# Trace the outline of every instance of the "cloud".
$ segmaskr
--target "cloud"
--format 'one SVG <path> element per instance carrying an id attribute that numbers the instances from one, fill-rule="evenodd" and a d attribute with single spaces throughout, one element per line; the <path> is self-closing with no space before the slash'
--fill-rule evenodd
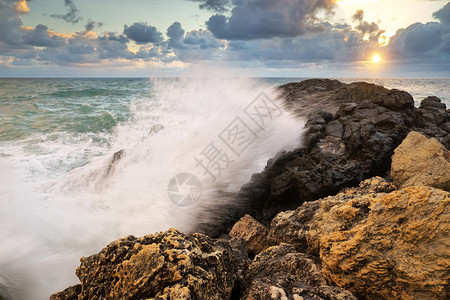
<path id="1" fill-rule="evenodd" d="M 352 17 L 353 21 L 359 23 L 356 27 L 356 29 L 363 33 L 364 35 L 377 33 L 380 31 L 379 27 L 375 22 L 369 23 L 365 21 L 364 20 L 364 11 L 360 9 L 357 9 L 355 13 Z"/>
<path id="2" fill-rule="evenodd" d="M 233 3 L 235 5 L 231 12 L 231 16 L 227 17 L 219 14 L 214 15 L 206 22 L 208 30 L 210 30 L 218 39 L 239 40 L 268 39 L 275 37 L 293 37 L 301 35 L 309 31 L 316 31 L 321 28 L 315 25 L 316 17 L 316 13 L 320 10 L 331 12 L 335 4 L 335 0 L 280 0 L 276 1 L 262 0 L 234 0 Z"/>
<path id="3" fill-rule="evenodd" d="M 443 8 L 438 11 L 437 10 L 434 14 L 433 12 L 433 17 L 440 21 L 440 23 L 448 25 L 450 25 L 450 2 L 448 2 Z"/>
<path id="4" fill-rule="evenodd" d="M 102 27 L 103 25 L 103 23 L 101 22 L 97 22 L 90 20 L 86 23 L 85 28 L 85 30 L 86 32 L 91 31 L 93 31 L 95 27 Z"/>
<path id="5" fill-rule="evenodd" d="M 97 49 L 98 53 L 98 57 L 101 59 L 124 58 L 131 58 L 135 55 L 129 51 L 127 44 L 130 40 L 128 38 L 122 35 L 118 36 L 112 33 L 107 34 L 98 38 L 98 42 L 99 48 Z"/>
<path id="6" fill-rule="evenodd" d="M 194 45 L 199 46 L 200 49 L 215 49 L 222 48 L 226 45 L 223 41 L 216 39 L 210 31 L 199 29 L 201 30 L 194 30 L 190 32 L 187 33 L 183 42 L 184 44 L 189 45 Z"/>
<path id="7" fill-rule="evenodd" d="M 61 46 L 65 44 L 65 40 L 55 35 L 50 36 L 48 31 L 48 27 L 44 25 L 40 24 L 33 29 L 24 34 L 23 39 L 25 43 L 32 46 L 45 47 L 57 47 Z"/>
<path id="8" fill-rule="evenodd" d="M 362 22 L 364 18 L 364 11 L 360 9 L 357 9 L 355 13 L 352 17 L 353 21 L 356 22 Z"/>
<path id="9" fill-rule="evenodd" d="M 367 55 L 372 49 L 379 47 L 376 42 L 363 40 L 363 35 L 359 32 L 353 31 L 350 26 L 341 26 L 337 27 L 329 24 L 322 24 L 329 29 L 319 34 L 297 37 L 274 38 L 270 40 L 234 41 L 230 42 L 226 56 L 228 60 L 247 61 L 253 61 L 273 66 L 285 66 L 287 63 L 294 67 L 300 63 L 345 63 L 368 60 Z"/>
<path id="10" fill-rule="evenodd" d="M 18 1 L 0 0 L 0 41 L 1 41 L 10 46 L 21 46 L 23 42 L 22 37 L 22 32 L 21 28 L 23 24 L 22 20 L 20 16 L 28 12 L 26 8 L 26 2 Z"/>
<path id="11" fill-rule="evenodd" d="M 178 59 L 182 61 L 205 60 L 210 60 L 215 58 L 219 58 L 223 49 L 225 48 L 225 41 L 217 39 L 214 36 L 210 31 L 201 29 L 199 30 L 195 30 L 185 33 L 179 22 L 175 22 L 167 29 L 167 35 L 169 38 L 167 42 L 167 48 L 172 50 Z"/>
<path id="12" fill-rule="evenodd" d="M 138 44 L 145 44 L 149 43 L 158 44 L 162 42 L 163 40 L 162 34 L 155 28 L 157 27 L 147 25 L 147 23 L 139 22 L 140 23 L 135 23 L 130 26 L 124 25 L 124 34 L 130 39 L 134 41 Z"/>
<path id="13" fill-rule="evenodd" d="M 419 23 L 412 24 L 405 29 L 398 30 L 395 36 L 392 37 L 387 48 L 392 56 L 397 59 L 401 58 L 414 57 L 422 53 L 426 53 L 432 51 L 439 52 L 439 49 L 443 41 L 442 39 L 446 34 L 450 33 L 450 30 L 441 24 L 436 22 L 430 22 L 425 24 Z"/>
<path id="14" fill-rule="evenodd" d="M 231 5 L 231 0 L 188 0 L 191 1 L 196 2 L 200 2 L 202 3 L 198 6 L 202 9 L 206 9 L 211 11 L 220 12 L 222 13 L 228 10 L 228 9 Z"/>
<path id="15" fill-rule="evenodd" d="M 168 43 L 168 47 L 173 48 L 179 49 L 183 49 L 187 47 L 184 45 L 183 40 L 185 32 L 182 28 L 180 23 L 178 22 L 174 22 L 167 30 L 167 35 L 169 38 Z"/>
<path id="16" fill-rule="evenodd" d="M 61 19 L 69 23 L 75 24 L 82 20 L 83 20 L 78 9 L 72 0 L 65 0 L 65 6 L 66 6 L 68 10 L 66 14 L 53 14 L 50 16 L 57 19 Z"/>

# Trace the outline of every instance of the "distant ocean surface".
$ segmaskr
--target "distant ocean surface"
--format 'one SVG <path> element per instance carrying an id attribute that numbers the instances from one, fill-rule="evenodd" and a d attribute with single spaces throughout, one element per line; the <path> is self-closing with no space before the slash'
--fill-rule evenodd
<path id="1" fill-rule="evenodd" d="M 167 199 L 167 183 L 172 176 L 193 162 L 192 158 L 217 139 L 225 127 L 262 91 L 270 94 L 271 86 L 303 80 L 307 78 L 256 78 L 223 80 L 217 77 L 205 80 L 128 78 L 94 79 L 0 79 L 0 295 L 13 299 L 46 299 L 52 293 L 76 283 L 74 272 L 79 262 L 79 257 L 93 254 L 111 241 L 128 234 L 142 235 L 173 226 L 188 231 L 199 221 L 196 211 L 176 209 Z M 268 159 L 281 150 L 289 150 L 298 146 L 302 123 L 288 116 L 275 122 L 249 149 L 251 155 L 236 157 L 235 169 L 212 185 L 209 199 L 216 199 L 214 190 L 235 190 L 248 180 L 252 173 L 260 171 Z M 424 97 L 436 95 L 450 108 L 450 79 L 394 79 L 338 78 L 344 82 L 364 81 L 407 91 L 413 96 L 417 106 Z M 125 148 L 125 156 L 114 170 L 110 166 L 112 153 Z M 202 192 L 208 196 L 207 183 Z"/>
<path id="2" fill-rule="evenodd" d="M 128 121 L 134 117 L 131 107 L 141 102 L 150 101 L 154 98 L 154 85 L 149 79 L 141 78 L 96 79 L 0 79 L 0 156 L 19 162 L 26 162 L 27 173 L 32 176 L 41 175 L 52 177 L 59 176 L 79 166 L 86 164 L 93 157 L 102 155 L 110 149 L 112 133 L 118 125 Z M 417 106 L 426 96 L 437 95 L 450 109 L 450 79 L 382 79 L 360 78 L 338 78 L 346 83 L 358 81 L 372 82 L 386 87 L 405 90 L 413 96 Z M 256 78 L 255 81 L 275 85 L 301 81 L 307 78 Z"/>

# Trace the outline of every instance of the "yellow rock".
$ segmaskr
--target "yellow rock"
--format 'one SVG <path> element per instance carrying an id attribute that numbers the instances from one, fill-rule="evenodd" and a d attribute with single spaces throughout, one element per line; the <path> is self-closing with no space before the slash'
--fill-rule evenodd
<path id="1" fill-rule="evenodd" d="M 411 187 L 389 193 L 359 195 L 349 199 L 347 195 L 340 194 L 323 200 L 311 223 L 307 238 L 309 246 L 321 256 L 324 277 L 339 286 L 368 299 L 446 299 L 450 276 L 450 237 L 449 233 L 450 215 L 449 207 L 450 199 L 448 192 L 430 187 Z"/>

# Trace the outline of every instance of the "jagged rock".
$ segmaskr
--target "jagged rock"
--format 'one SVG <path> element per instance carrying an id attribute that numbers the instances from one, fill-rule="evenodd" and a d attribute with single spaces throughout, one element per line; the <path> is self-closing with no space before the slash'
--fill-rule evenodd
<path id="1" fill-rule="evenodd" d="M 320 266 L 314 260 L 314 258 L 302 253 L 297 253 L 294 247 L 288 244 L 282 244 L 278 246 L 271 247 L 257 255 L 251 264 L 245 278 L 246 286 L 242 299 L 347 299 L 356 299 L 351 293 L 340 288 L 328 286 L 321 272 Z"/>
<path id="2" fill-rule="evenodd" d="M 319 201 L 304 202 L 298 209 L 278 213 L 273 219 L 272 219 L 268 238 L 272 244 L 287 243 L 292 244 L 298 251 L 305 252 L 307 251 L 307 241 L 306 239 L 309 228 L 309 224 L 320 205 Z"/>
<path id="3" fill-rule="evenodd" d="M 305 252 L 309 252 L 307 239 L 310 223 L 313 219 L 316 212 L 321 206 L 322 200 L 304 202 L 302 205 L 295 210 L 281 212 L 272 219 L 268 239 L 272 244 L 287 243 L 292 244 L 298 251 Z M 379 193 L 386 193 L 395 190 L 395 185 L 380 177 L 374 177 L 360 183 L 359 187 L 353 188 L 348 188 L 334 197 L 334 198 L 338 197 L 341 199 L 346 200 L 360 195 Z"/>
<path id="4" fill-rule="evenodd" d="M 247 243 L 249 254 L 255 255 L 266 249 L 269 245 L 267 238 L 268 233 L 268 229 L 248 214 L 243 217 L 234 225 L 229 234 L 230 237 L 241 238 Z"/>
<path id="5" fill-rule="evenodd" d="M 448 192 L 430 187 L 409 187 L 386 194 L 341 194 L 323 199 L 309 226 L 308 243 L 313 252 L 320 253 L 325 278 L 336 285 L 349 290 L 355 295 L 364 299 L 448 299 L 448 289 L 450 282 L 450 238 L 449 233 L 450 211 L 450 197 Z"/>
<path id="6" fill-rule="evenodd" d="M 269 161 L 263 172 L 253 175 L 249 183 L 244 185 L 236 196 L 239 204 L 236 208 L 225 209 L 226 213 L 220 216 L 220 222 L 214 226 L 200 226 L 199 230 L 213 236 L 218 236 L 229 231 L 235 222 L 247 213 L 265 225 L 279 212 L 297 208 L 304 202 L 335 194 L 343 188 L 358 185 L 362 180 L 376 176 L 389 177 L 391 162 L 391 157 L 395 149 L 412 129 L 429 136 L 435 136 L 445 147 L 450 148 L 450 114 L 437 97 L 429 97 L 424 100 L 420 108 L 415 108 L 412 96 L 406 92 L 397 90 L 389 90 L 383 87 L 362 82 L 345 84 L 336 80 L 320 79 L 312 79 L 296 83 L 290 83 L 280 87 L 282 98 L 286 98 L 286 107 L 306 119 L 307 132 L 303 136 L 303 147 L 288 153 L 281 153 Z"/>
<path id="7" fill-rule="evenodd" d="M 420 106 L 416 111 L 415 120 L 416 130 L 422 133 L 428 137 L 435 137 L 440 142 L 448 149 L 450 149 L 450 115 L 449 111 L 446 111 L 446 106 L 443 102 L 442 104 L 440 99 L 434 96 L 425 98 L 421 103 Z"/>
<path id="8" fill-rule="evenodd" d="M 428 138 L 417 132 L 410 132 L 403 142 L 396 148 L 395 153 L 392 157 L 391 176 L 395 184 L 400 187 L 417 186 L 430 186 L 450 191 L 450 152 L 434 138 Z"/>
<path id="9" fill-rule="evenodd" d="M 76 273 L 82 284 L 53 295 L 50 299 L 182 299 L 228 299 L 231 295 L 235 282 L 243 270 L 238 270 L 247 265 L 249 261 L 245 250 L 241 247 L 231 247 L 233 243 L 223 240 L 214 240 L 202 234 L 185 235 L 174 229 L 140 238 L 131 236 L 111 243 L 98 254 L 82 259 L 81 264 Z M 237 246 L 239 242 L 234 241 Z"/>

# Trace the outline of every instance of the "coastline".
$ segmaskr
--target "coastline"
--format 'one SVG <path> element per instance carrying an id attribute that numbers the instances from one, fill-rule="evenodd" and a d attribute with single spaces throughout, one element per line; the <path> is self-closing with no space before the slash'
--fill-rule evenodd
<path id="1" fill-rule="evenodd" d="M 450 140 L 450 112 L 437 97 L 426 97 L 417 108 L 408 92 L 392 90 L 366 83 L 345 84 L 334 80 L 318 79 L 283 85 L 282 89 L 289 108 L 307 119 L 303 148 L 287 153 L 282 153 L 268 162 L 264 171 L 252 177 L 236 196 L 244 203 L 244 207 L 224 207 L 218 224 L 206 224 L 193 234 L 186 235 L 174 229 L 138 238 L 130 236 L 111 243 L 98 254 L 82 259 L 77 274 L 82 283 L 52 295 L 51 299 L 128 298 L 185 299 L 198 298 L 219 299 L 320 299 L 405 299 L 421 297 L 445 300 L 448 283 L 448 252 L 445 248 L 445 237 L 448 232 L 449 189 L 450 181 L 448 172 Z M 428 151 L 421 156 L 408 157 L 398 149 L 403 143 L 418 144 L 417 151 Z M 430 169 L 408 171 L 417 157 Z M 439 176 L 431 176 L 439 165 L 444 168 Z M 433 247 L 431 259 L 426 256 L 428 247 Z M 304 103 L 317 103 L 306 111 Z M 433 178 L 429 180 L 410 180 L 415 177 Z M 393 160 L 393 155 L 401 155 L 401 159 Z M 439 157 L 438 163 L 430 160 Z"/>

